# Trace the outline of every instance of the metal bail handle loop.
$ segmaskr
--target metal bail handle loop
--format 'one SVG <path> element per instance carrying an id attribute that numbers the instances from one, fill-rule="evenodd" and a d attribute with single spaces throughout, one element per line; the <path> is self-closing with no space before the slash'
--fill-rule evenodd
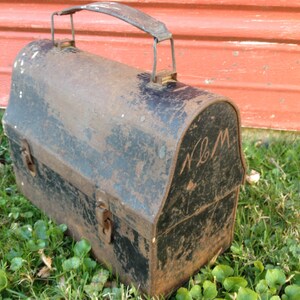
<path id="1" fill-rule="evenodd" d="M 122 20 L 128 23 L 153 36 L 154 40 L 154 46 L 153 44 L 154 54 L 153 66 L 151 79 L 154 83 L 160 81 L 163 83 L 169 81 L 176 81 L 176 68 L 174 44 L 171 31 L 170 33 L 165 25 L 165 24 L 142 12 L 126 5 L 114 2 L 95 2 L 87 5 L 70 7 L 61 11 L 54 12 L 51 17 L 51 35 L 53 44 L 56 46 L 55 39 L 54 16 L 70 15 L 71 28 L 72 32 L 72 45 L 75 45 L 75 33 L 73 20 L 73 16 L 76 12 L 84 10 L 107 14 Z M 164 79 L 159 79 L 156 72 L 157 62 L 157 44 L 166 40 L 170 40 L 172 56 L 172 71 L 167 72 Z"/>

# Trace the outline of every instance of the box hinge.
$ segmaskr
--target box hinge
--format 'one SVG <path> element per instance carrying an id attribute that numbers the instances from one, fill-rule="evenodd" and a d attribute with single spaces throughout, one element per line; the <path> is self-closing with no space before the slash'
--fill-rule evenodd
<path id="1" fill-rule="evenodd" d="M 177 80 L 177 73 L 175 72 L 173 72 L 165 70 L 156 74 L 155 79 L 154 77 L 154 82 L 159 84 L 161 85 L 165 85 L 172 82 L 176 82 Z"/>

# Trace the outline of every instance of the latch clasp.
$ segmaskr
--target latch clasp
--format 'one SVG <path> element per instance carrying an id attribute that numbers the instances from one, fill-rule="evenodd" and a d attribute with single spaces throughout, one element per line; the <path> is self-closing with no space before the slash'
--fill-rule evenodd
<path id="1" fill-rule="evenodd" d="M 22 139 L 24 140 L 21 140 L 21 154 L 23 162 L 25 166 L 33 177 L 36 176 L 36 167 L 33 160 L 30 149 L 29 145 L 26 139 Z"/>
<path id="2" fill-rule="evenodd" d="M 98 233 L 100 238 L 107 243 L 111 243 L 112 239 L 112 229 L 113 225 L 112 220 L 112 214 L 110 210 L 109 209 L 106 193 L 98 190 L 96 193 L 96 217 L 98 221 L 99 226 L 98 229 Z"/>

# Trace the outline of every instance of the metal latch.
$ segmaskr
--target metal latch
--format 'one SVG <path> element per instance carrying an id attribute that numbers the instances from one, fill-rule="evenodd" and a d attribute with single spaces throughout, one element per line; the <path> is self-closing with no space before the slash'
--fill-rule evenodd
<path id="1" fill-rule="evenodd" d="M 21 154 L 23 162 L 25 166 L 33 177 L 36 176 L 36 167 L 33 160 L 30 149 L 29 145 L 26 139 L 22 139 L 24 140 L 21 140 Z"/>
<path id="2" fill-rule="evenodd" d="M 110 210 L 109 209 L 107 198 L 107 194 L 103 191 L 97 190 L 96 195 L 96 217 L 99 225 L 98 230 L 99 237 L 105 242 L 107 243 L 111 243 L 112 239 L 112 229 L 113 225 L 112 220 L 112 214 Z"/>

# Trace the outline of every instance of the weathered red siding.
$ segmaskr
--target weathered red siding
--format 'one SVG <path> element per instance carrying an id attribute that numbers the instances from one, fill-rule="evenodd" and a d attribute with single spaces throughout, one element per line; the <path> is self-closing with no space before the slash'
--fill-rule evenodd
<path id="1" fill-rule="evenodd" d="M 134 6 L 164 22 L 174 35 L 176 51 L 178 75 L 180 81 L 217 92 L 232 98 L 240 108 L 243 126 L 296 130 L 300 129 L 300 1 L 294 0 L 191 0 L 187 1 L 169 0 L 142 0 L 121 2 Z M 50 38 L 50 13 L 69 6 L 90 3 L 86 1 L 0 1 L 0 41 L 1 47 L 0 74 L 1 78 L 0 89 L 0 105 L 5 106 L 7 102 L 14 58 L 23 46 L 34 39 Z M 111 17 L 88 12 L 80 12 L 74 16 L 78 47 L 115 60 L 144 69 L 151 70 L 152 58 L 152 39 L 136 29 Z M 66 37 L 69 33 L 69 17 L 56 17 L 57 37 Z M 170 51 L 168 42 L 159 46 L 159 55 L 162 67 L 170 63 Z"/>

